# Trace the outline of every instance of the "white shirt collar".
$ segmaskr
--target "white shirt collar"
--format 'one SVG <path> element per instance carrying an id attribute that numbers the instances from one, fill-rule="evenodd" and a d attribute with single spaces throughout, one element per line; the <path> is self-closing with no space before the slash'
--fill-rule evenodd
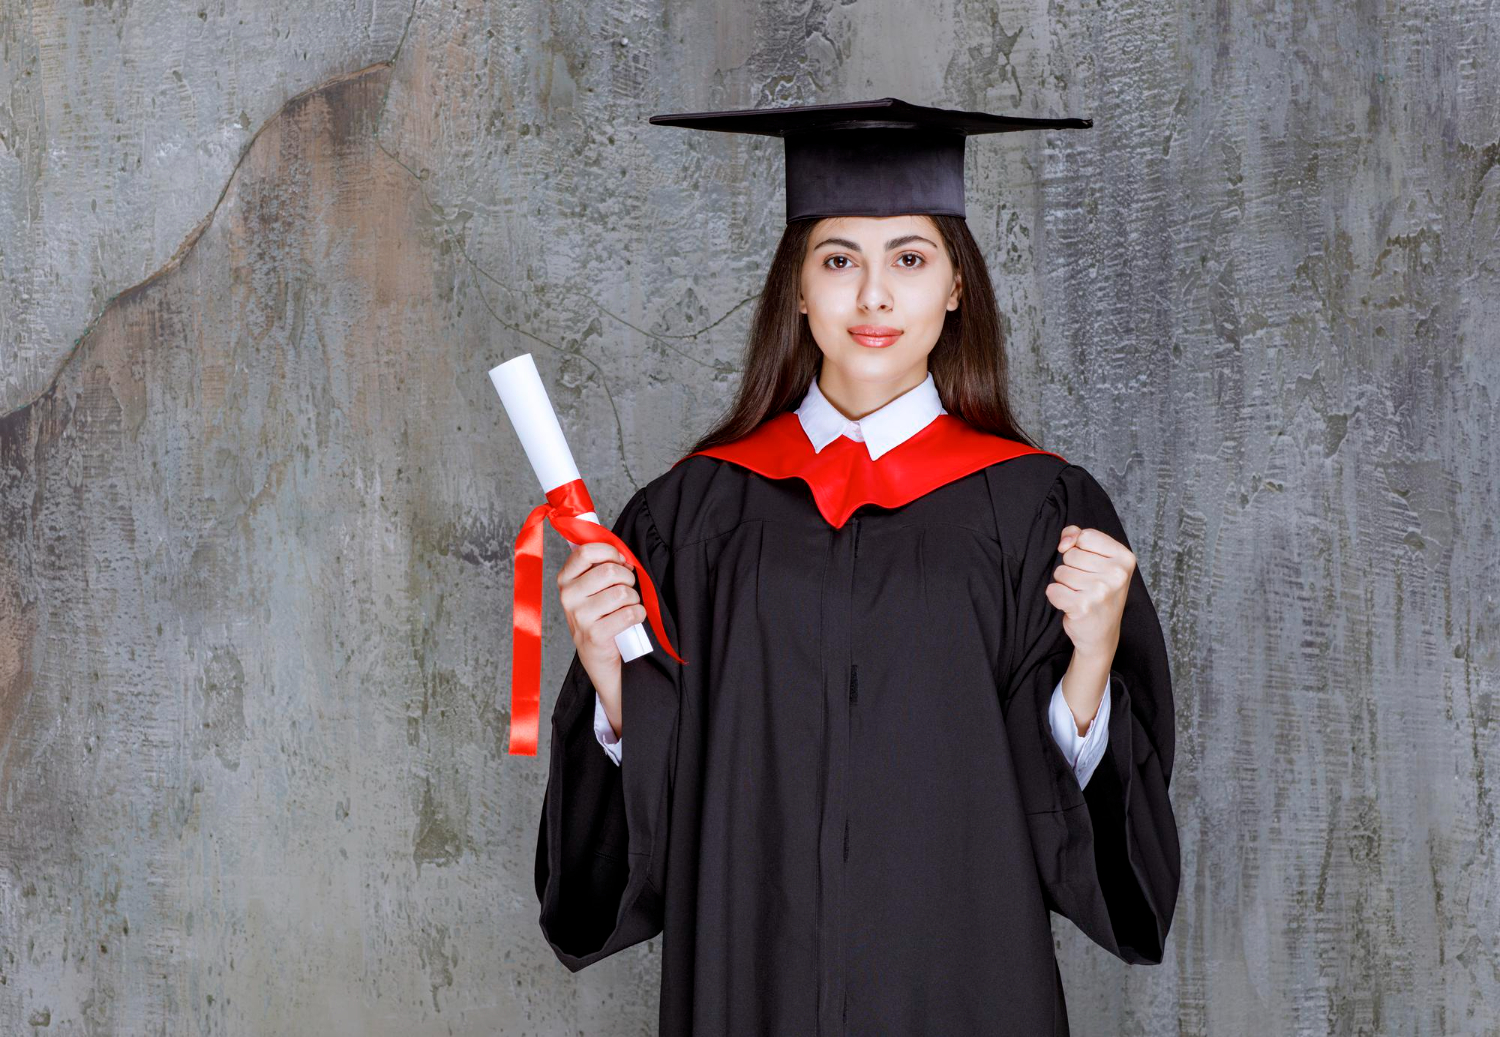
<path id="1" fill-rule="evenodd" d="M 842 435 L 864 443 L 873 461 L 931 423 L 939 414 L 946 414 L 930 370 L 922 382 L 856 422 L 849 420 L 822 395 L 815 375 L 796 412 L 803 428 L 817 453 Z"/>

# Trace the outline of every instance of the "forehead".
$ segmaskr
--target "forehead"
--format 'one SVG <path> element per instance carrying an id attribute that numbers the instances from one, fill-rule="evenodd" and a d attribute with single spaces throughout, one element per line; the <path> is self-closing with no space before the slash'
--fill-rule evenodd
<path id="1" fill-rule="evenodd" d="M 910 215 L 892 216 L 826 216 L 814 224 L 810 242 L 817 243 L 829 236 L 846 237 L 860 243 L 869 242 L 880 242 L 909 234 L 921 234 L 934 240 L 938 237 L 938 225 L 933 224 L 932 218 L 921 213 L 910 213 Z"/>
<path id="2" fill-rule="evenodd" d="M 919 234 L 937 240 L 938 236 L 935 223 L 926 214 L 905 214 L 885 217 L 859 216 L 845 216 L 824 218 L 817 221 L 812 229 L 810 241 L 815 244 L 830 236 L 852 239 L 863 244 L 867 242 L 883 242 L 892 238 L 913 234 Z"/>

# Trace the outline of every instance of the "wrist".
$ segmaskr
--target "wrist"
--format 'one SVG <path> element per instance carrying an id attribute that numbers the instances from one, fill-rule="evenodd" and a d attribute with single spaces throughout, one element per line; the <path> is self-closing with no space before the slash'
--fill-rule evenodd
<path id="1" fill-rule="evenodd" d="M 1101 683 L 1112 666 L 1113 652 L 1106 653 L 1095 650 L 1084 650 L 1075 648 L 1070 658 L 1066 673 L 1092 678 L 1097 677 Z"/>
<path id="2" fill-rule="evenodd" d="M 1080 737 L 1086 735 L 1099 710 L 1112 663 L 1112 656 L 1075 652 L 1062 678 L 1062 694 L 1075 721 L 1075 728 Z"/>
<path id="3" fill-rule="evenodd" d="M 621 667 L 617 666 L 605 668 L 603 672 L 596 674 L 585 668 L 615 737 L 621 737 L 623 722 L 621 705 L 622 691 Z"/>

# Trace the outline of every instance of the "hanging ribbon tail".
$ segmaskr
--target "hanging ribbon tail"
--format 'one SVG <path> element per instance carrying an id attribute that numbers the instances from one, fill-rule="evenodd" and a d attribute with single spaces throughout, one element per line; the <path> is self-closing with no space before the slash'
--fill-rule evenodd
<path id="1" fill-rule="evenodd" d="M 509 754 L 536 756 L 539 735 L 544 529 L 543 522 L 556 507 L 549 502 L 535 507 L 523 523 L 516 539 L 514 553 L 513 606 L 513 649 Z"/>
<path id="2" fill-rule="evenodd" d="M 543 586 L 544 522 L 549 522 L 572 543 L 607 542 L 623 554 L 637 575 L 640 594 L 658 643 L 679 663 L 687 665 L 667 637 L 661 618 L 657 591 L 647 571 L 627 545 L 608 528 L 575 516 L 594 509 L 580 478 L 548 492 L 549 501 L 531 510 L 521 527 L 514 546 L 513 613 L 513 649 L 509 754 L 536 756 L 539 734 Z"/>
<path id="3" fill-rule="evenodd" d="M 605 542 L 615 547 L 627 560 L 637 575 L 640 593 L 648 614 L 650 625 L 659 642 L 671 657 L 683 665 L 687 665 L 669 641 L 661 621 L 658 595 L 652 579 L 644 566 L 625 543 L 611 531 L 603 526 L 554 510 L 548 515 L 549 522 L 564 536 L 575 543 L 592 542 Z"/>

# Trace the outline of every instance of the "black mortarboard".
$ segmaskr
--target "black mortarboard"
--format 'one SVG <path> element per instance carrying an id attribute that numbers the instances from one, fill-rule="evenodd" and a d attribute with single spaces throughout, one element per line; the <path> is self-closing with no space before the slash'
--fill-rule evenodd
<path id="1" fill-rule="evenodd" d="M 914 213 L 965 216 L 963 165 L 965 139 L 968 135 L 1038 129 L 1092 127 L 1092 120 L 1028 118 L 921 106 L 890 97 L 859 102 L 651 116 L 649 123 L 699 129 L 781 136 L 785 141 L 787 223 L 801 219 L 853 215 L 887 216 Z"/>

